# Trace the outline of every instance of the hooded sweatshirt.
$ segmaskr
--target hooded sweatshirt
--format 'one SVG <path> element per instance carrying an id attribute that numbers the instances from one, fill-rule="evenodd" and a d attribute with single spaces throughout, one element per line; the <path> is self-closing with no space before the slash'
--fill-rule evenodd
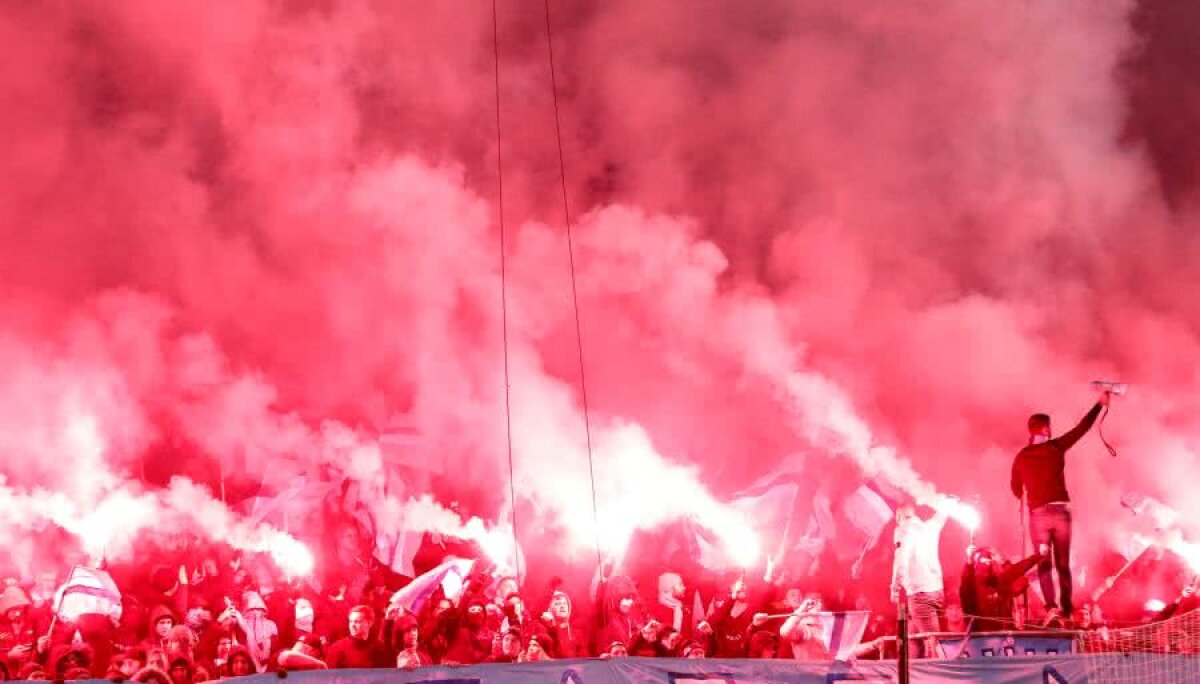
<path id="1" fill-rule="evenodd" d="M 157 623 L 161 620 L 168 618 L 172 620 L 173 624 L 177 624 L 177 621 L 170 608 L 164 605 L 156 605 L 150 612 L 147 621 L 147 638 L 143 645 L 147 651 L 164 647 L 165 639 L 159 637 L 156 628 Z"/>
<path id="2" fill-rule="evenodd" d="M 636 637 L 644 623 L 640 617 L 635 584 L 629 577 L 617 575 L 611 578 L 601 588 L 601 624 L 596 644 L 606 646 L 616 641 L 627 645 Z M 619 604 L 623 598 L 634 598 L 634 604 L 628 613 L 621 613 Z"/>
<path id="3" fill-rule="evenodd" d="M 588 643 L 584 629 L 580 627 L 573 621 L 574 611 L 570 597 L 565 592 L 555 591 L 552 595 L 552 600 L 559 598 L 566 600 L 569 607 L 568 617 L 564 621 L 554 616 L 545 626 L 550 642 L 549 647 L 550 653 L 554 658 L 561 659 L 582 658 L 588 656 L 587 649 Z"/>
<path id="4" fill-rule="evenodd" d="M 278 638 L 278 630 L 274 622 L 267 617 L 266 605 L 260 595 L 253 591 L 248 591 L 244 594 L 243 601 L 244 605 L 243 620 L 240 624 L 246 636 L 246 647 L 255 662 L 259 672 L 264 671 L 269 663 L 273 647 L 273 642 Z"/>
<path id="5" fill-rule="evenodd" d="M 250 674 L 254 674 L 254 662 L 247 649 L 241 645 L 233 646 L 225 663 L 220 666 L 219 670 L 222 677 L 227 678 L 233 676 L 233 664 L 236 659 L 243 659 L 249 661 L 250 667 Z"/>
<path id="6" fill-rule="evenodd" d="M 35 645 L 37 636 L 30 613 L 31 602 L 22 590 L 15 586 L 9 586 L 0 595 L 0 658 L 6 658 L 9 651 L 13 648 L 20 645 Z M 7 617 L 7 611 L 15 608 L 25 608 L 24 619 L 18 624 L 12 624 Z M 10 670 L 14 671 L 20 667 L 14 667 L 14 663 L 8 663 Z M 28 656 L 35 655 L 31 649 Z"/>

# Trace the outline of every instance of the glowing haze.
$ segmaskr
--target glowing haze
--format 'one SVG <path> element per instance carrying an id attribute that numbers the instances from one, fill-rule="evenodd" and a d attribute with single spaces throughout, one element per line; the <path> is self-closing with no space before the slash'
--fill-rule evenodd
<path id="1" fill-rule="evenodd" d="M 947 492 L 983 502 L 982 537 L 1016 553 L 1015 504 L 1006 486 L 1028 413 L 1047 410 L 1062 432 L 1091 406 L 1086 381 L 1101 377 L 1133 383 L 1104 426 L 1121 455 L 1112 460 L 1091 435 L 1068 457 L 1083 555 L 1117 544 L 1120 496 L 1130 488 L 1154 495 L 1193 521 L 1200 509 L 1191 491 L 1200 431 L 1200 246 L 1187 147 L 1165 145 L 1156 126 L 1174 107 L 1170 24 L 1159 2 L 703 3 L 637 1 L 552 3 L 599 517 L 594 525 L 542 8 L 499 2 L 512 434 L 517 491 L 540 524 L 567 530 L 568 549 L 619 552 L 635 529 L 690 515 L 712 530 L 740 564 L 759 562 L 778 531 L 750 532 L 725 496 L 802 453 L 841 458 L 931 504 Z M 479 2 L 158 2 L 6 4 L 0 24 L 4 192 L 0 200 L 0 433 L 2 540 L 32 558 L 37 518 L 52 520 L 80 537 L 85 550 L 119 554 L 135 527 L 114 526 L 114 509 L 171 532 L 200 527 L 304 571 L 311 562 L 291 534 L 244 520 L 219 502 L 219 488 L 269 496 L 295 478 L 361 482 L 363 502 L 396 524 L 473 537 L 501 557 L 508 505 L 491 15 Z M 399 418 L 415 428 L 421 447 L 415 476 L 382 486 L 397 467 L 375 440 Z M 463 501 L 487 523 L 442 508 Z"/>

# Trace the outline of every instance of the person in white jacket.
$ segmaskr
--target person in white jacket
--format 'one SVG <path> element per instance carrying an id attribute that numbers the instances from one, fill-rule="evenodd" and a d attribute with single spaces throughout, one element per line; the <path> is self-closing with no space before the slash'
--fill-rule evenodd
<path id="1" fill-rule="evenodd" d="M 891 600 L 898 604 L 903 594 L 907 604 L 910 634 L 926 634 L 940 631 L 940 619 L 945 606 L 944 582 L 939 553 L 939 539 L 948 517 L 943 506 L 928 521 L 920 518 L 912 504 L 904 504 L 896 510 L 895 550 L 891 588 Z M 936 647 L 936 639 L 928 638 L 913 643 L 922 645 L 923 657 L 933 657 Z"/>

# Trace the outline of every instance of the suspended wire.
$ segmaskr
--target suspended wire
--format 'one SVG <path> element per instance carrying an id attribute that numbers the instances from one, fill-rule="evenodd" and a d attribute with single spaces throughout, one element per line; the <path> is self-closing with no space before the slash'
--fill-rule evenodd
<path id="1" fill-rule="evenodd" d="M 503 359 L 507 452 L 512 528 L 514 547 L 513 559 L 518 582 L 521 578 L 520 551 L 517 523 L 517 510 L 515 494 L 515 473 L 512 434 L 507 302 L 506 245 L 503 192 L 502 139 L 500 91 L 500 69 L 497 0 L 492 1 L 495 96 L 495 119 L 497 147 L 496 151 L 498 188 L 498 220 L 500 236 L 500 257 Z"/>
<path id="2" fill-rule="evenodd" d="M 553 36 L 549 0 L 544 0 L 548 57 L 552 96 L 554 105 L 556 139 L 559 159 L 561 192 L 567 240 L 577 344 L 582 405 L 583 410 L 595 532 L 596 553 L 598 566 L 602 566 L 603 558 L 601 549 L 594 464 L 583 350 L 572 230 L 565 173 L 565 160 L 561 129 L 561 121 L 557 90 L 553 48 Z"/>

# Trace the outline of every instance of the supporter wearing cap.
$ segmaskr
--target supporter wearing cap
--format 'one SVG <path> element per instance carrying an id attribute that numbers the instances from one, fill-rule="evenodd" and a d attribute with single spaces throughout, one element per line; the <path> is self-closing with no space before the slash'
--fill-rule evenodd
<path id="1" fill-rule="evenodd" d="M 546 637 L 535 634 L 527 638 L 524 649 L 518 659 L 518 662 L 536 662 L 552 660 L 552 658 L 546 649 L 548 645 Z"/>

